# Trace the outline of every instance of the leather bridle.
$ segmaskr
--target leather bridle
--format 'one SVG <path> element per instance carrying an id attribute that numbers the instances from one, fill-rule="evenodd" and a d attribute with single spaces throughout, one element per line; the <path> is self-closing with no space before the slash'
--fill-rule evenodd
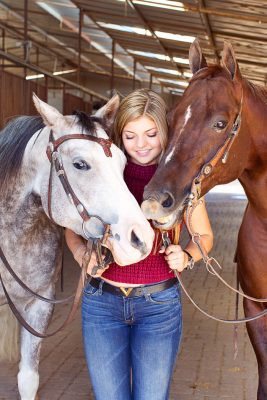
<path id="1" fill-rule="evenodd" d="M 241 117 L 243 106 L 243 88 L 240 102 L 239 111 L 235 119 L 230 132 L 227 136 L 223 144 L 219 148 L 216 153 L 211 159 L 211 160 L 204 164 L 199 173 L 193 180 L 189 197 L 189 206 L 190 203 L 198 200 L 201 194 L 201 185 L 203 180 L 211 174 L 220 159 L 224 165 L 227 162 L 230 150 L 239 132 L 241 124 Z"/>
<path id="2" fill-rule="evenodd" d="M 13 313 L 22 326 L 33 335 L 41 338 L 50 337 L 68 325 L 73 319 L 78 307 L 86 277 L 87 266 L 90 260 L 93 250 L 96 254 L 97 264 L 93 269 L 92 274 L 95 274 L 98 268 L 103 269 L 106 265 L 112 261 L 112 256 L 110 252 L 103 260 L 101 247 L 105 245 L 107 238 L 111 236 L 110 225 L 106 223 L 98 216 L 94 215 L 90 215 L 82 203 L 78 198 L 72 188 L 67 177 L 60 153 L 58 151 L 59 146 L 66 141 L 73 139 L 80 139 L 92 141 L 99 144 L 107 157 L 112 157 L 111 148 L 112 143 L 109 139 L 99 138 L 91 135 L 81 134 L 68 134 L 55 139 L 51 128 L 49 137 L 49 141 L 46 152 L 48 158 L 51 164 L 50 169 L 48 189 L 48 211 L 49 217 L 55 224 L 52 214 L 52 209 L 51 205 L 52 199 L 52 177 L 54 168 L 56 173 L 69 200 L 75 207 L 82 219 L 82 227 L 85 237 L 88 239 L 79 281 L 75 295 L 59 300 L 49 299 L 38 294 L 33 291 L 23 282 L 13 270 L 0 247 L 0 257 L 7 270 L 20 286 L 34 297 L 39 300 L 54 304 L 66 302 L 73 298 L 73 303 L 70 311 L 66 319 L 63 323 L 56 331 L 49 333 L 42 333 L 37 331 L 29 325 L 18 310 L 11 298 L 4 284 L 1 274 L 0 279 L 8 304 Z M 97 218 L 103 225 L 104 229 L 102 238 L 92 239 L 86 230 L 85 224 L 92 218 Z"/>
<path id="3" fill-rule="evenodd" d="M 110 229 L 110 225 L 106 223 L 98 216 L 94 215 L 90 215 L 71 187 L 63 164 L 61 156 L 58 150 L 59 146 L 65 142 L 72 139 L 80 139 L 92 141 L 98 143 L 102 147 L 104 152 L 107 157 L 112 157 L 111 148 L 112 143 L 109 139 L 99 138 L 91 135 L 81 134 L 70 134 L 62 136 L 58 139 L 54 139 L 53 132 L 51 128 L 49 137 L 49 141 L 46 152 L 49 160 L 51 164 L 48 188 L 48 213 L 51 220 L 55 222 L 52 215 L 52 209 L 51 205 L 52 197 L 52 173 L 54 168 L 68 199 L 75 207 L 82 219 L 82 224 L 83 232 L 88 240 L 90 237 L 85 228 L 85 223 L 89 221 L 92 218 L 96 218 L 103 224 L 104 232 L 102 243 L 106 240 L 107 235 Z"/>

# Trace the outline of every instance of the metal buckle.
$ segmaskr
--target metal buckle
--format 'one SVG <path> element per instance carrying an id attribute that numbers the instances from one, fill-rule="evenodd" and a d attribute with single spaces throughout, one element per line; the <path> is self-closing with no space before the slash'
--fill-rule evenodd
<path id="1" fill-rule="evenodd" d="M 134 289 L 131 287 L 128 288 L 120 287 L 119 288 L 126 297 L 128 297 L 132 291 Z"/>
<path id="2" fill-rule="evenodd" d="M 168 231 L 162 231 L 161 233 L 162 239 L 162 243 L 165 249 L 171 244 L 171 241 L 169 237 Z"/>

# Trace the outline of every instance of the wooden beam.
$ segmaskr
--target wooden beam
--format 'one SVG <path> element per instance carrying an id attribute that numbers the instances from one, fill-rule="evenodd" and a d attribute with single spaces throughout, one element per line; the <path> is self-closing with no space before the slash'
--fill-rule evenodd
<path id="1" fill-rule="evenodd" d="M 110 84 L 110 97 L 112 97 L 114 86 L 114 58 L 115 54 L 116 44 L 114 40 L 112 40 L 112 52 L 111 63 L 111 67 Z"/>
<path id="2" fill-rule="evenodd" d="M 204 8 L 200 6 L 195 6 L 189 3 L 183 1 L 183 4 L 186 10 L 190 11 L 195 12 L 226 17 L 234 19 L 237 21 L 239 20 L 250 21 L 259 22 L 260 20 L 262 24 L 267 22 L 267 16 L 262 14 L 257 14 L 244 12 L 242 13 L 236 11 L 230 10 L 232 11 L 226 11 L 225 9 L 221 9 L 208 7 Z"/>
<path id="3" fill-rule="evenodd" d="M 177 64 L 173 61 L 172 60 L 172 55 L 163 43 L 157 36 L 155 32 L 148 21 L 147 20 L 143 15 L 139 9 L 133 2 L 132 0 L 126 0 L 126 1 L 136 13 L 141 20 L 142 22 L 145 26 L 150 32 L 152 36 L 160 46 L 163 49 L 164 53 L 165 54 L 169 56 L 174 67 L 181 73 L 183 73 L 183 69 L 177 66 Z"/>

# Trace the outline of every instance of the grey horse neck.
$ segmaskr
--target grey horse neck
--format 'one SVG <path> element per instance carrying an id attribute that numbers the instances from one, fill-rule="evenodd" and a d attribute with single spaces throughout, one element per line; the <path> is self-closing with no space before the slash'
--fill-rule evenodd
<path id="1" fill-rule="evenodd" d="M 34 158 L 27 156 L 27 149 L 26 149 L 21 168 L 16 177 L 11 177 L 9 188 L 6 188 L 0 202 L 0 245 L 5 255 L 11 266 L 22 281 L 32 289 L 40 294 L 47 291 L 48 287 L 55 282 L 56 278 L 55 273 L 55 266 L 59 263 L 61 256 L 60 250 L 61 236 L 61 228 L 52 223 L 46 215 L 42 207 L 40 197 L 32 191 L 32 182 L 38 166 L 34 164 Z M 25 299 L 26 304 L 32 300 L 29 295 L 23 291 L 4 268 L 2 262 L 0 262 L 0 271 L 9 292 L 14 293 L 16 298 Z M 5 297 L 0 287 L 0 298 Z M 31 147 L 30 141 L 27 146 Z M 31 140 L 35 140 L 35 136 Z"/>

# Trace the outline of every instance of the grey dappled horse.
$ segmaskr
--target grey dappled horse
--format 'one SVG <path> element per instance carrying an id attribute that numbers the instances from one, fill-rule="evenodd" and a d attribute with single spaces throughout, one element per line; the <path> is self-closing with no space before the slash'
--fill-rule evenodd
<path id="1" fill-rule="evenodd" d="M 103 122 L 103 126 L 82 112 L 77 116 L 63 116 L 55 109 L 34 96 L 34 102 L 41 117 L 20 117 L 10 122 L 0 135 L 0 245 L 8 261 L 21 280 L 34 291 L 45 297 L 54 298 L 58 266 L 61 255 L 61 226 L 70 228 L 77 233 L 84 236 L 81 217 L 66 195 L 55 172 L 52 175 L 52 187 L 51 210 L 55 224 L 48 218 L 48 189 L 50 165 L 46 152 L 51 128 L 56 139 L 64 135 L 82 133 L 108 139 L 103 127 L 111 125 L 119 103 L 118 97 L 113 97 L 96 115 Z M 137 262 L 149 254 L 152 247 L 154 233 L 135 200 L 128 190 L 123 179 L 123 171 L 126 159 L 122 151 L 112 144 L 111 149 L 112 157 L 107 157 L 99 143 L 81 139 L 72 139 L 63 143 L 59 148 L 66 174 L 74 192 L 91 215 L 96 215 L 111 226 L 111 236 L 107 243 L 116 261 L 121 265 Z M 22 315 L 33 328 L 40 332 L 46 331 L 54 305 L 33 298 L 16 283 L 0 260 L 0 272 L 6 287 L 13 301 Z M 22 327 L 20 344 L 21 358 L 18 376 L 19 392 L 22 400 L 34 400 L 39 386 L 39 378 L 38 369 L 41 339 L 33 336 Z M 0 289 L 0 357 L 9 356 L 17 341 L 14 320 L 11 315 L 1 286 Z M 101 235 L 101 228 L 95 220 L 88 223 L 87 230 L 95 235 Z"/>

